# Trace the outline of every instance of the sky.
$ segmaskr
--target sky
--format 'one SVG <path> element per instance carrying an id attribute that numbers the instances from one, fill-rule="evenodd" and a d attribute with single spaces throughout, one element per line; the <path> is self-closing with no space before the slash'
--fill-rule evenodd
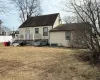
<path id="1" fill-rule="evenodd" d="M 7 10 L 7 12 L 3 13 L 0 14 L 0 19 L 2 20 L 3 24 L 1 24 L 11 29 L 11 30 L 15 29 L 13 30 L 17 30 L 18 28 L 21 24 L 21 23 L 18 13 L 17 8 L 16 10 L 15 6 L 11 5 L 7 5 L 10 6 L 10 9 Z M 70 15 L 70 14 L 63 11 L 59 6 L 60 4 L 61 6 L 61 0 L 41 0 L 41 2 L 42 14 L 49 14 L 56 13 L 60 13 L 61 18 L 62 17 L 66 15 Z M 3 0 L 5 4 L 5 5 L 9 4 L 8 0 Z"/>

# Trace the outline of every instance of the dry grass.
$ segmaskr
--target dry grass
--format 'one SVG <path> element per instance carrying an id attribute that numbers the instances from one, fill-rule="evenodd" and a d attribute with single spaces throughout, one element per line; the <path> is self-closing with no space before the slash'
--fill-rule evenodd
<path id="1" fill-rule="evenodd" d="M 85 51 L 86 50 L 64 49 L 57 48 L 41 47 L 6 47 L 0 46 L 0 80 L 100 80 L 98 68 L 94 67 L 93 67 L 86 62 L 79 61 L 74 55 L 78 54 Z"/>
<path id="2" fill-rule="evenodd" d="M 0 42 L 0 46 L 3 46 L 3 43 Z"/>

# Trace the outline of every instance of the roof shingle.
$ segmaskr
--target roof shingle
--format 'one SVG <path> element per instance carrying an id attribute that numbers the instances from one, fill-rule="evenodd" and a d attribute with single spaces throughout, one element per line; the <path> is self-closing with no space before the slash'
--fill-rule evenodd
<path id="1" fill-rule="evenodd" d="M 42 15 L 41 16 L 31 17 L 24 22 L 19 28 L 32 27 L 46 26 L 53 26 L 54 23 L 56 19 L 59 14 L 60 13 L 56 13 L 56 14 Z"/>
<path id="2" fill-rule="evenodd" d="M 87 21 L 86 23 L 82 22 L 84 23 L 75 23 L 65 24 L 61 24 L 54 28 L 55 29 L 50 30 L 50 32 L 63 31 L 72 31 L 75 30 L 73 31 L 77 30 L 76 31 L 80 30 L 91 29 L 90 25 Z M 88 26 L 88 27 L 87 28 L 87 26 Z"/>

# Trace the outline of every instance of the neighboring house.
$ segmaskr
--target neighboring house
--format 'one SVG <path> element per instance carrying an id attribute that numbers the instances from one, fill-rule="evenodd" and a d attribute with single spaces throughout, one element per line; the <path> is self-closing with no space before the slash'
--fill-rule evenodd
<path id="1" fill-rule="evenodd" d="M 86 35 L 89 35 L 90 31 L 92 31 L 92 28 L 91 28 L 89 23 L 72 23 L 68 24 L 62 24 L 58 26 L 51 30 L 50 31 L 50 45 L 64 46 L 67 47 L 82 47 L 84 43 L 84 47 L 86 44 L 85 43 L 86 39 Z"/>
<path id="2" fill-rule="evenodd" d="M 0 29 L 0 35 L 6 36 L 7 32 L 5 31 L 1 28 Z"/>
<path id="3" fill-rule="evenodd" d="M 49 40 L 50 36 L 49 31 L 57 26 L 61 23 L 60 14 L 58 13 L 55 14 L 44 15 L 33 17 L 31 17 L 24 22 L 19 28 L 19 40 L 37 40 L 41 39 L 48 40 L 49 43 Z"/>
<path id="4" fill-rule="evenodd" d="M 2 25 L 2 21 L 0 19 L 0 35 L 3 36 L 9 36 L 10 34 L 10 29 L 9 28 Z"/>
<path id="5" fill-rule="evenodd" d="M 0 28 L 0 35 L 3 36 L 9 36 L 10 35 L 9 31 L 5 30 L 4 28 Z"/>

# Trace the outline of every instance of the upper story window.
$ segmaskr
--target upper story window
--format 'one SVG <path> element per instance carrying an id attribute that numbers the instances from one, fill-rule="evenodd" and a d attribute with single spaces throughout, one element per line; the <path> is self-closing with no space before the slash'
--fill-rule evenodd
<path id="1" fill-rule="evenodd" d="M 43 36 L 48 36 L 48 27 L 44 27 L 43 30 Z"/>
<path id="2" fill-rule="evenodd" d="M 39 32 L 39 28 L 35 28 L 35 34 L 38 34 Z"/>
<path id="3" fill-rule="evenodd" d="M 67 31 L 65 36 L 66 40 L 70 40 L 71 38 L 71 32 L 69 31 Z"/>
<path id="4" fill-rule="evenodd" d="M 29 34 L 30 33 L 30 29 L 28 28 L 25 29 L 26 34 Z"/>

